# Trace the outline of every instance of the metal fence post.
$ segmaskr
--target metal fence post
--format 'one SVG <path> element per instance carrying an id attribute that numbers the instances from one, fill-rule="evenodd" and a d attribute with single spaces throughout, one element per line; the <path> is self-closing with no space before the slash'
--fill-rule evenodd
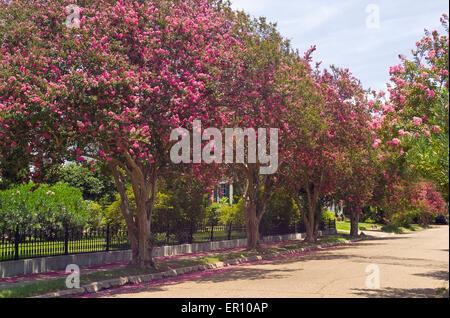
<path id="1" fill-rule="evenodd" d="M 19 241 L 20 239 L 19 234 L 19 230 L 17 225 L 15 232 L 14 247 L 14 259 L 17 260 L 19 259 Z"/>
<path id="2" fill-rule="evenodd" d="M 228 240 L 231 240 L 232 230 L 232 223 L 231 221 L 229 226 L 228 233 Z"/>
<path id="3" fill-rule="evenodd" d="M 108 252 L 110 249 L 110 225 L 108 222 L 106 230 L 106 251 Z"/>
<path id="4" fill-rule="evenodd" d="M 189 243 L 192 244 L 194 239 L 194 223 L 192 222 L 190 223 L 189 234 Z"/>
<path id="5" fill-rule="evenodd" d="M 68 227 L 66 223 L 65 228 L 64 245 L 64 254 L 67 255 L 69 254 L 69 236 Z"/>
<path id="6" fill-rule="evenodd" d="M 166 244 L 169 244 L 170 234 L 170 224 L 169 222 L 167 226 L 166 239 Z"/>
<path id="7" fill-rule="evenodd" d="M 210 242 L 211 241 L 213 241 L 213 236 L 214 232 L 213 234 L 214 229 L 214 225 L 212 223 L 211 228 Z"/>

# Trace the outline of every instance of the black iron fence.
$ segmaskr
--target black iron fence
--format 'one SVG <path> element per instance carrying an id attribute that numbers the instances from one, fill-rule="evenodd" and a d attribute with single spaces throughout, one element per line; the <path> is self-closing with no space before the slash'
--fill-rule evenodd
<path id="1" fill-rule="evenodd" d="M 262 224 L 260 227 L 261 233 L 263 236 L 278 235 L 282 235 L 296 233 L 305 233 L 306 229 L 305 225 L 301 222 L 297 222 L 293 224 L 287 225 Z M 325 222 L 321 222 L 319 225 L 319 231 L 323 231 L 336 229 L 336 220 L 330 220 Z"/>
<path id="2" fill-rule="evenodd" d="M 112 229 L 109 226 L 104 229 L 85 231 L 70 230 L 66 229 L 58 231 L 51 231 L 51 232 L 39 230 L 29 231 L 22 231 L 18 230 L 12 231 L 4 231 L 0 230 L 0 261 L 50 256 L 87 253 L 105 251 L 110 251 L 128 249 L 129 247 L 127 232 L 122 230 Z"/>
<path id="3" fill-rule="evenodd" d="M 325 222 L 321 222 L 319 229 L 323 231 L 324 230 L 335 230 L 336 228 L 336 220 L 329 220 Z"/>
<path id="4" fill-rule="evenodd" d="M 11 231 L 0 231 L 0 261 L 14 260 L 41 257 L 63 255 L 110 251 L 130 249 L 127 231 L 108 227 L 97 230 L 65 230 L 48 232 L 39 230 L 23 232 L 19 230 Z M 201 225 L 175 229 L 168 228 L 167 232 L 153 234 L 153 242 L 155 246 L 172 245 L 187 243 L 197 243 L 245 238 L 246 234 L 245 227 L 230 225 Z M 299 223 L 286 227 L 273 227 L 260 230 L 262 235 L 279 235 L 306 232 L 303 224 Z M 335 229 L 335 220 L 320 224 L 320 230 Z"/>

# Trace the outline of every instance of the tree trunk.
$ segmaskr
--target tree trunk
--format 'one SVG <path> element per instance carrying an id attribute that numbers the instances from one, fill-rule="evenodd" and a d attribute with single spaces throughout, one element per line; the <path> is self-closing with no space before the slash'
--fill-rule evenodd
<path id="1" fill-rule="evenodd" d="M 315 242 L 314 228 L 314 214 L 313 214 L 309 204 L 308 203 L 308 199 L 305 193 L 301 194 L 302 193 L 295 193 L 294 197 L 298 207 L 299 207 L 303 224 L 304 224 L 306 232 L 306 236 L 305 241 L 310 243 Z"/>
<path id="2" fill-rule="evenodd" d="M 132 259 L 130 264 L 139 266 L 143 268 L 154 268 L 155 264 L 152 257 L 151 226 L 151 217 L 156 189 L 156 173 L 153 174 L 152 177 L 145 180 L 140 179 L 134 174 L 129 173 L 132 183 L 136 206 L 135 214 L 130 210 L 129 200 L 126 188 L 126 178 L 116 165 L 111 168 L 121 199 L 121 211 L 126 221 L 130 246 L 132 250 Z M 152 197 L 149 199 L 151 189 Z"/>
<path id="3" fill-rule="evenodd" d="M 354 211 L 350 211 L 351 217 L 351 226 L 350 235 L 353 236 L 358 236 L 359 228 L 358 230 L 359 218 L 359 213 L 358 213 Z"/>
<path id="4" fill-rule="evenodd" d="M 306 222 L 305 221 L 306 235 L 305 241 L 311 243 L 317 242 L 316 241 L 316 237 L 314 233 L 314 225 L 309 222 L 310 221 Z"/>
<path id="5" fill-rule="evenodd" d="M 305 241 L 312 243 L 316 242 L 317 237 L 316 232 L 314 209 L 313 207 L 308 207 L 307 212 L 307 216 L 303 219 L 305 219 L 306 237 Z"/>
<path id="6" fill-rule="evenodd" d="M 256 191 L 255 187 L 249 187 L 246 194 L 245 209 L 245 215 L 247 238 L 247 245 L 248 249 L 258 249 L 260 246 L 259 237 L 260 239 L 259 228 L 259 221 L 257 215 Z"/>
<path id="7" fill-rule="evenodd" d="M 320 201 L 315 203 L 316 208 L 315 206 L 314 220 L 315 218 L 314 229 L 314 236 L 316 242 L 319 237 L 319 232 L 320 226 L 322 219 L 322 205 Z"/>
<path id="8" fill-rule="evenodd" d="M 137 265 L 144 268 L 153 267 L 155 266 L 152 256 L 152 247 L 150 239 L 150 228 L 148 222 L 146 210 L 145 206 L 146 204 L 141 202 L 142 206 L 138 206 L 137 209 L 138 210 L 137 215 L 138 227 L 139 231 L 138 236 L 138 252 L 136 261 Z"/>
<path id="9" fill-rule="evenodd" d="M 260 240 L 259 225 L 259 221 L 255 218 L 249 218 L 246 223 L 247 235 L 247 245 L 248 249 L 252 250 L 253 249 L 259 249 L 260 247 Z"/>
<path id="10" fill-rule="evenodd" d="M 266 178 L 264 182 L 264 193 L 260 194 L 261 181 L 256 167 L 249 167 L 247 171 L 247 182 L 245 194 L 244 214 L 246 223 L 247 241 L 247 246 L 249 250 L 256 249 L 260 249 L 260 237 L 259 226 L 264 213 L 267 200 L 271 187 L 270 179 Z"/>

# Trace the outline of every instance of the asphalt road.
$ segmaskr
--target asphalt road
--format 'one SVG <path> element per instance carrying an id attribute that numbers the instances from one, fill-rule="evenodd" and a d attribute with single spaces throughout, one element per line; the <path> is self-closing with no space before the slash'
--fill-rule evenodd
<path id="1" fill-rule="evenodd" d="M 374 233 L 378 239 L 355 243 L 348 247 L 330 249 L 296 257 L 244 266 L 238 266 L 228 269 L 212 271 L 183 279 L 173 281 L 163 285 L 132 287 L 110 291 L 104 297 L 175 298 L 200 298 L 204 297 L 219 298 L 261 298 L 272 297 L 276 298 L 329 297 L 436 297 L 444 286 L 447 290 L 446 298 L 448 296 L 449 274 L 449 226 L 439 226 L 428 230 L 398 235 L 390 235 L 383 233 Z M 379 268 L 379 289 L 377 285 L 376 272 Z"/>

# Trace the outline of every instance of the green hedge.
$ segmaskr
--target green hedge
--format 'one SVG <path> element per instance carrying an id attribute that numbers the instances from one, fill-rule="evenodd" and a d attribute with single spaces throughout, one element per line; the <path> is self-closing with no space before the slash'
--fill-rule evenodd
<path id="1" fill-rule="evenodd" d="M 54 185 L 36 184 L 31 182 L 29 183 L 11 187 L 8 190 L 0 191 L 0 230 L 13 231 L 18 228 L 21 231 L 29 231 L 37 229 L 48 231 L 63 230 L 66 226 L 70 229 L 81 228 L 85 227 L 89 222 L 88 202 L 84 201 L 80 190 L 74 188 L 62 183 L 58 183 Z"/>

